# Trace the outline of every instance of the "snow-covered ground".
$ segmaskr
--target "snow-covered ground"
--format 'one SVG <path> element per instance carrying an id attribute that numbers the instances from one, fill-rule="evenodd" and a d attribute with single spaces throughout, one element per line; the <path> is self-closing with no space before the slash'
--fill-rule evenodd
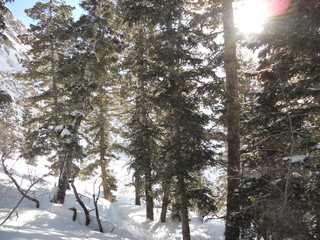
<path id="1" fill-rule="evenodd" d="M 118 183 L 118 190 L 115 194 L 117 201 L 112 203 L 100 198 L 98 202 L 99 211 L 104 233 L 98 232 L 94 211 L 90 212 L 92 221 L 89 227 L 85 226 L 85 219 L 80 206 L 76 201 L 72 191 L 67 192 L 65 205 L 50 203 L 51 195 L 57 181 L 56 177 L 48 176 L 32 188 L 30 194 L 40 201 L 40 207 L 36 208 L 34 202 L 24 199 L 10 218 L 0 228 L 0 240 L 74 240 L 83 239 L 87 240 L 110 239 L 149 240 L 160 240 L 181 239 L 181 228 L 180 223 L 169 219 L 167 223 L 162 223 L 157 220 L 153 222 L 145 219 L 145 206 L 134 206 L 134 190 L 130 184 L 133 176 L 126 170 L 127 158 L 120 154 L 120 159 L 112 162 L 111 167 L 115 172 Z M 21 96 L 25 95 L 25 88 L 10 74 L 23 70 L 21 60 L 28 58 L 24 53 L 27 49 L 16 36 L 25 32 L 25 27 L 10 14 L 6 16 L 7 29 L 4 33 L 7 40 L 0 42 L 0 89 L 13 97 L 14 107 L 18 112 L 22 113 L 21 107 L 18 103 Z M 23 189 L 28 189 L 31 182 L 50 171 L 45 167 L 47 163 L 45 159 L 40 160 L 37 166 L 27 165 L 22 159 L 15 161 L 7 160 L 6 165 Z M 21 195 L 0 167 L 0 225 L 21 199 Z M 190 213 L 190 224 L 192 239 L 198 240 L 204 239 L 220 240 L 224 239 L 224 222 L 219 220 L 204 224 Z M 83 200 L 89 209 L 94 209 L 92 195 L 98 184 L 94 184 L 97 178 L 93 178 L 88 181 L 75 180 L 75 185 Z M 72 221 L 73 212 L 69 209 L 75 207 L 78 211 L 78 216 L 75 222 Z M 155 208 L 155 218 L 159 220 L 160 209 Z"/>
<path id="2" fill-rule="evenodd" d="M 112 162 L 112 167 L 116 173 L 118 181 L 118 191 L 116 194 L 117 201 L 112 203 L 100 198 L 98 202 L 100 215 L 102 222 L 104 233 L 98 232 L 94 211 L 90 212 L 92 221 L 89 227 L 85 226 L 85 219 L 81 208 L 75 199 L 72 191 L 68 190 L 65 205 L 50 203 L 50 196 L 57 180 L 54 176 L 49 176 L 32 188 L 30 193 L 40 201 L 40 208 L 36 208 L 34 202 L 24 199 L 10 219 L 0 229 L 0 240 L 73 240 L 84 239 L 88 240 L 109 239 L 150 240 L 160 240 L 181 239 L 181 227 L 179 222 L 170 220 L 166 223 L 146 220 L 144 206 L 135 206 L 133 197 L 134 193 L 132 187 L 128 185 L 131 179 L 131 174 L 129 174 L 125 165 L 127 160 L 122 159 Z M 45 160 L 40 161 L 39 165 L 35 167 L 27 165 L 21 160 L 16 161 L 6 161 L 6 164 L 20 184 L 26 189 L 34 179 L 49 172 L 45 166 Z M 0 224 L 19 201 L 21 196 L 0 167 Z M 219 220 L 203 224 L 191 214 L 190 228 L 191 228 L 192 239 L 204 239 L 220 240 L 224 239 L 224 222 Z M 75 180 L 75 185 L 83 200 L 89 209 L 94 209 L 92 196 L 94 189 L 96 179 L 92 179 L 88 181 Z M 68 209 L 74 207 L 78 209 L 78 215 L 76 221 L 72 221 L 73 212 Z M 156 219 L 159 219 L 160 209 L 155 208 Z"/>

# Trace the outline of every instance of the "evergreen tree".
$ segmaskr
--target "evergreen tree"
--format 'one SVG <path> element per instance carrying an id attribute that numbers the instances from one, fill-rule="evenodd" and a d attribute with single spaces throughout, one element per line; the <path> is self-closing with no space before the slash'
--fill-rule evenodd
<path id="1" fill-rule="evenodd" d="M 206 37 L 201 28 L 207 25 L 208 18 L 202 13 L 197 14 L 195 9 L 200 9 L 201 4 L 209 2 L 202 1 L 197 4 L 183 1 L 125 1 L 127 11 L 131 21 L 143 23 L 147 32 L 142 30 L 142 34 L 136 34 L 141 39 L 147 36 L 146 46 L 137 54 L 140 61 L 137 67 L 143 69 L 138 79 L 143 86 L 142 80 L 146 79 L 148 92 L 147 98 L 155 105 L 150 109 L 159 109 L 161 118 L 158 122 L 161 132 L 161 136 L 157 142 L 162 144 L 159 154 L 162 161 L 156 163 L 157 178 L 161 180 L 164 194 L 161 218 L 164 222 L 170 197 L 173 197 L 174 206 L 182 223 L 183 233 L 183 239 L 190 239 L 190 233 L 188 219 L 188 211 L 195 188 L 199 172 L 213 160 L 212 149 L 208 142 L 209 138 L 204 128 L 210 119 L 200 111 L 202 97 L 199 92 L 202 77 L 210 78 L 214 75 L 210 64 L 206 65 L 207 61 L 198 49 L 200 43 L 204 44 Z M 144 115 L 143 108 L 137 118 L 137 122 L 141 129 L 145 128 L 143 123 Z M 142 138 L 138 142 L 145 142 L 153 131 L 148 124 L 149 133 L 138 135 Z M 148 145 L 136 147 L 146 151 L 146 146 L 151 146 L 149 141 Z M 141 155 L 141 160 L 149 154 Z M 140 97 L 145 94 L 142 90 Z"/>
<path id="2" fill-rule="evenodd" d="M 15 0 L 1 0 L 0 3 L 0 31 L 1 31 L 6 28 L 5 27 L 4 17 L 5 13 L 9 10 L 8 9 L 5 5 L 5 3 L 9 2 L 13 2 Z"/>
<path id="3" fill-rule="evenodd" d="M 111 153 L 112 142 L 109 142 L 112 128 L 110 112 L 112 111 L 109 109 L 114 107 L 115 91 L 117 90 L 118 70 L 118 55 L 121 49 L 121 45 L 119 41 L 119 13 L 117 9 L 117 5 L 111 1 L 85 1 L 81 3 L 81 7 L 87 11 L 87 15 L 82 16 L 79 22 L 79 27 L 83 33 L 83 37 L 87 42 L 95 40 L 95 54 L 97 59 L 94 65 L 94 70 L 92 78 L 96 86 L 96 90 L 92 97 L 91 104 L 94 112 L 87 118 L 90 132 L 89 134 L 94 137 L 97 143 L 90 146 L 92 154 L 99 154 L 99 160 L 90 167 L 97 164 L 100 166 L 104 196 L 107 200 L 112 201 L 113 197 L 110 190 L 110 186 L 115 184 L 108 183 L 108 179 L 112 179 L 107 169 L 109 158 L 114 157 Z M 94 38 L 90 35 L 93 24 L 95 27 L 94 31 L 96 31 Z"/>
<path id="4" fill-rule="evenodd" d="M 65 193 L 70 175 L 70 167 L 77 156 L 76 153 L 81 154 L 80 138 L 81 136 L 81 124 L 91 107 L 91 94 L 94 89 L 98 88 L 98 94 L 102 97 L 105 80 L 102 75 L 109 69 L 116 60 L 114 49 L 118 42 L 117 38 L 113 34 L 112 29 L 108 23 L 112 22 L 110 16 L 112 10 L 112 1 L 84 1 L 80 4 L 89 14 L 83 15 L 75 25 L 76 32 L 78 33 L 76 39 L 75 52 L 70 54 L 70 56 L 61 63 L 66 67 L 60 72 L 71 81 L 68 85 L 70 93 L 69 104 L 68 102 L 70 120 L 69 127 L 70 137 L 65 149 L 67 149 L 65 155 L 63 169 L 60 174 L 58 199 L 61 197 L 58 201 L 63 202 Z M 99 131 L 100 165 L 103 174 L 107 174 L 105 154 L 106 149 L 104 121 L 99 122 Z M 107 198 L 112 201 L 112 197 L 110 191 L 110 186 L 107 186 L 105 175 L 103 180 L 105 193 Z M 102 101 L 98 105 L 100 117 L 103 117 Z M 69 67 L 74 65 L 73 70 Z"/>
<path id="5" fill-rule="evenodd" d="M 27 130 L 25 151 L 24 156 L 30 159 L 40 155 L 50 156 L 55 165 L 59 165 L 60 149 L 60 134 L 63 130 L 62 115 L 64 111 L 63 96 L 63 83 L 58 75 L 60 56 L 66 54 L 70 41 L 67 41 L 64 30 L 67 29 L 72 21 L 71 16 L 72 7 L 66 5 L 54 0 L 51 0 L 43 3 L 37 2 L 33 8 L 26 10 L 27 15 L 38 22 L 36 25 L 31 25 L 29 33 L 22 36 L 23 42 L 31 47 L 28 53 L 33 58 L 23 63 L 27 70 L 19 76 L 22 78 L 28 80 L 27 84 L 35 86 L 33 96 L 29 98 L 26 106 L 25 125 Z"/>
<path id="6" fill-rule="evenodd" d="M 263 33 L 257 37 L 250 47 L 254 49 L 262 47 L 259 57 L 260 62 L 258 89 L 255 88 L 247 98 L 247 103 L 252 102 L 250 112 L 244 115 L 245 123 L 244 142 L 249 144 L 244 156 L 246 171 L 240 187 L 240 192 L 243 208 L 241 212 L 241 225 L 243 238 L 250 239 L 319 239 L 319 174 L 319 133 L 318 129 L 319 121 L 319 48 L 319 36 L 318 32 L 319 26 L 318 1 L 306 1 L 295 0 L 284 14 L 272 18 L 265 28 Z"/>
<path id="7" fill-rule="evenodd" d="M 223 25 L 224 29 L 224 53 L 225 61 L 224 61 L 226 76 L 226 102 L 225 104 L 226 110 L 228 154 L 227 173 L 228 177 L 227 196 L 227 212 L 226 231 L 225 235 L 227 240 L 235 240 L 239 238 L 239 229 L 238 225 L 234 220 L 234 216 L 239 210 L 239 202 L 235 195 L 235 191 L 239 185 L 240 181 L 240 156 L 239 152 L 240 148 L 240 113 L 239 92 L 237 68 L 236 43 L 236 34 L 234 26 L 233 9 L 232 5 L 234 0 L 223 0 L 222 3 Z"/>
<path id="8" fill-rule="evenodd" d="M 144 188 L 144 192 L 146 203 L 146 215 L 147 219 L 154 220 L 153 207 L 153 198 L 154 194 L 152 188 L 154 183 L 154 178 L 152 173 L 154 170 L 152 166 L 155 164 L 156 148 L 154 119 L 150 116 L 154 113 L 154 104 L 151 103 L 150 98 L 150 94 L 152 87 L 152 83 L 153 75 L 152 71 L 149 67 L 148 58 L 149 51 L 151 47 L 149 39 L 152 32 L 153 28 L 148 26 L 148 22 L 144 23 L 140 20 L 134 24 L 129 23 L 131 31 L 126 37 L 133 40 L 128 45 L 130 49 L 125 62 L 125 67 L 130 69 L 130 74 L 133 76 L 132 81 L 136 84 L 133 88 L 133 93 L 135 97 L 135 102 L 131 109 L 132 115 L 130 122 L 129 121 L 131 143 L 129 147 L 129 152 L 134 158 L 131 167 L 135 170 L 134 177 L 136 192 L 136 204 L 140 206 L 141 202 L 142 188 Z M 145 43 L 142 46 L 141 42 Z"/>
<path id="9" fill-rule="evenodd" d="M 206 77 L 210 78 L 214 73 L 205 64 L 205 60 L 197 48 L 204 40 L 207 37 L 199 26 L 203 26 L 207 20 L 205 16 L 195 11 L 201 7 L 195 3 L 189 3 L 182 1 L 169 1 L 153 3 L 157 11 L 154 19 L 158 25 L 158 31 L 154 38 L 154 47 L 151 52 L 153 56 L 153 61 L 152 69 L 157 69 L 157 78 L 155 78 L 157 86 L 153 94 L 154 101 L 165 113 L 163 124 L 167 134 L 163 147 L 165 167 L 162 171 L 162 178 L 166 186 L 165 193 L 170 192 L 174 193 L 174 206 L 178 213 L 182 224 L 182 229 L 183 239 L 190 239 L 190 234 L 188 214 L 188 210 L 192 193 L 197 180 L 196 176 L 206 166 L 212 163 L 213 157 L 212 148 L 208 144 L 208 137 L 206 134 L 205 127 L 209 120 L 207 116 L 200 111 L 201 103 L 201 97 L 198 91 L 198 84 L 201 84 L 201 78 Z M 164 203 L 168 200 L 164 198 Z"/>

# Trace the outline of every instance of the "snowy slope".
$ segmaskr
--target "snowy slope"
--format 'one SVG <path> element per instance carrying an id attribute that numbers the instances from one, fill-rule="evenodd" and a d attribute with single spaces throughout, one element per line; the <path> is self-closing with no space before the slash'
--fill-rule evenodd
<path id="1" fill-rule="evenodd" d="M 71 240 L 86 239 L 91 240 L 104 239 L 155 240 L 168 240 L 181 239 L 181 230 L 180 223 L 173 221 L 162 223 L 158 221 L 153 222 L 145 219 L 145 210 L 144 206 L 134 206 L 133 189 L 127 186 L 131 178 L 124 166 L 127 160 L 124 159 L 113 162 L 112 166 L 117 174 L 120 192 L 116 193 L 118 200 L 114 203 L 110 203 L 103 199 L 99 199 L 99 210 L 104 230 L 104 233 L 97 232 L 97 224 L 95 220 L 94 212 L 91 212 L 91 219 L 93 220 L 89 227 L 84 226 L 85 219 L 81 211 L 81 207 L 77 204 L 73 195 L 72 191 L 68 191 L 65 205 L 54 204 L 49 201 L 51 192 L 57 179 L 52 176 L 48 176 L 39 184 L 32 188 L 31 194 L 40 201 L 40 209 L 36 208 L 34 203 L 28 200 L 24 200 L 17 210 L 5 224 L 0 229 L 0 240 L 35 240 L 39 239 L 54 240 Z M 0 170 L 0 224 L 13 208 L 20 200 L 21 196 L 10 182 L 5 174 Z M 19 159 L 19 162 L 7 161 L 7 166 L 14 174 L 18 182 L 23 184 L 25 190 L 30 184 L 30 179 L 34 180 L 35 176 L 41 176 L 49 171 L 44 166 L 44 159 L 38 167 L 29 166 Z M 193 239 L 206 239 L 223 240 L 224 223 L 219 221 L 203 224 L 195 218 L 191 218 L 190 225 Z M 75 185 L 82 196 L 82 199 L 90 209 L 94 209 L 92 198 L 95 179 L 89 181 L 82 182 L 78 180 Z M 68 208 L 76 207 L 78 211 L 78 218 L 74 223 L 72 220 L 73 212 Z M 157 220 L 161 209 L 155 209 Z"/>
<path id="2" fill-rule="evenodd" d="M 6 28 L 1 38 L 0 36 L 0 72 L 14 72 L 22 70 L 22 66 L 21 61 L 27 58 L 26 53 L 27 47 L 20 42 L 18 36 L 27 32 L 26 26 L 21 21 L 16 19 L 9 10 L 5 17 Z"/>
<path id="3" fill-rule="evenodd" d="M 18 36 L 27 32 L 25 25 L 20 21 L 16 19 L 9 10 L 5 17 L 6 29 L 0 37 L 0 91 L 9 94 L 13 100 L 16 100 L 25 94 L 24 88 L 12 75 L 12 74 L 23 70 L 22 61 L 28 59 L 28 56 L 26 54 L 28 47 L 21 43 Z"/>

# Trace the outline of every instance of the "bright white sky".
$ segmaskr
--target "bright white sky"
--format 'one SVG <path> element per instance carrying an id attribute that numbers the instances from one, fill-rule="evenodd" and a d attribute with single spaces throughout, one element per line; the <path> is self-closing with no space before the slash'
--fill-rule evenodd
<path id="1" fill-rule="evenodd" d="M 261 31 L 263 27 L 263 25 L 271 14 L 270 15 L 269 9 L 267 5 L 265 0 L 243 0 L 236 4 L 234 4 L 235 10 L 234 14 L 235 16 L 235 24 L 236 26 L 241 32 L 246 33 L 256 33 Z"/>
<path id="2" fill-rule="evenodd" d="M 12 11 L 15 17 L 23 21 L 26 25 L 28 27 L 30 23 L 34 23 L 32 19 L 28 17 L 27 16 L 24 12 L 25 8 L 26 9 L 32 8 L 35 4 L 37 2 L 41 0 L 14 0 L 14 2 L 12 3 L 8 3 L 6 4 Z M 83 12 L 78 5 L 81 1 L 82 0 L 66 0 L 67 3 L 72 6 L 77 7 L 77 9 L 75 9 L 73 13 L 75 19 L 78 19 Z"/>

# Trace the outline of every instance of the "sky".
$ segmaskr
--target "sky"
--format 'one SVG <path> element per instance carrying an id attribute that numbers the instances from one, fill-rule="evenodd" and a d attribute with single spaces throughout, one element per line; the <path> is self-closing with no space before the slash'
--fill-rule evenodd
<path id="1" fill-rule="evenodd" d="M 41 0 L 14 0 L 14 2 L 12 3 L 8 3 L 6 4 L 12 11 L 15 17 L 25 23 L 27 27 L 31 24 L 35 24 L 35 22 L 25 14 L 24 10 L 27 9 L 32 8 L 35 4 L 37 2 Z M 75 7 L 78 8 L 74 10 L 73 14 L 75 19 L 78 19 L 82 13 L 82 11 L 78 5 L 81 1 L 82 0 L 67 0 L 66 2 L 70 5 Z"/>

